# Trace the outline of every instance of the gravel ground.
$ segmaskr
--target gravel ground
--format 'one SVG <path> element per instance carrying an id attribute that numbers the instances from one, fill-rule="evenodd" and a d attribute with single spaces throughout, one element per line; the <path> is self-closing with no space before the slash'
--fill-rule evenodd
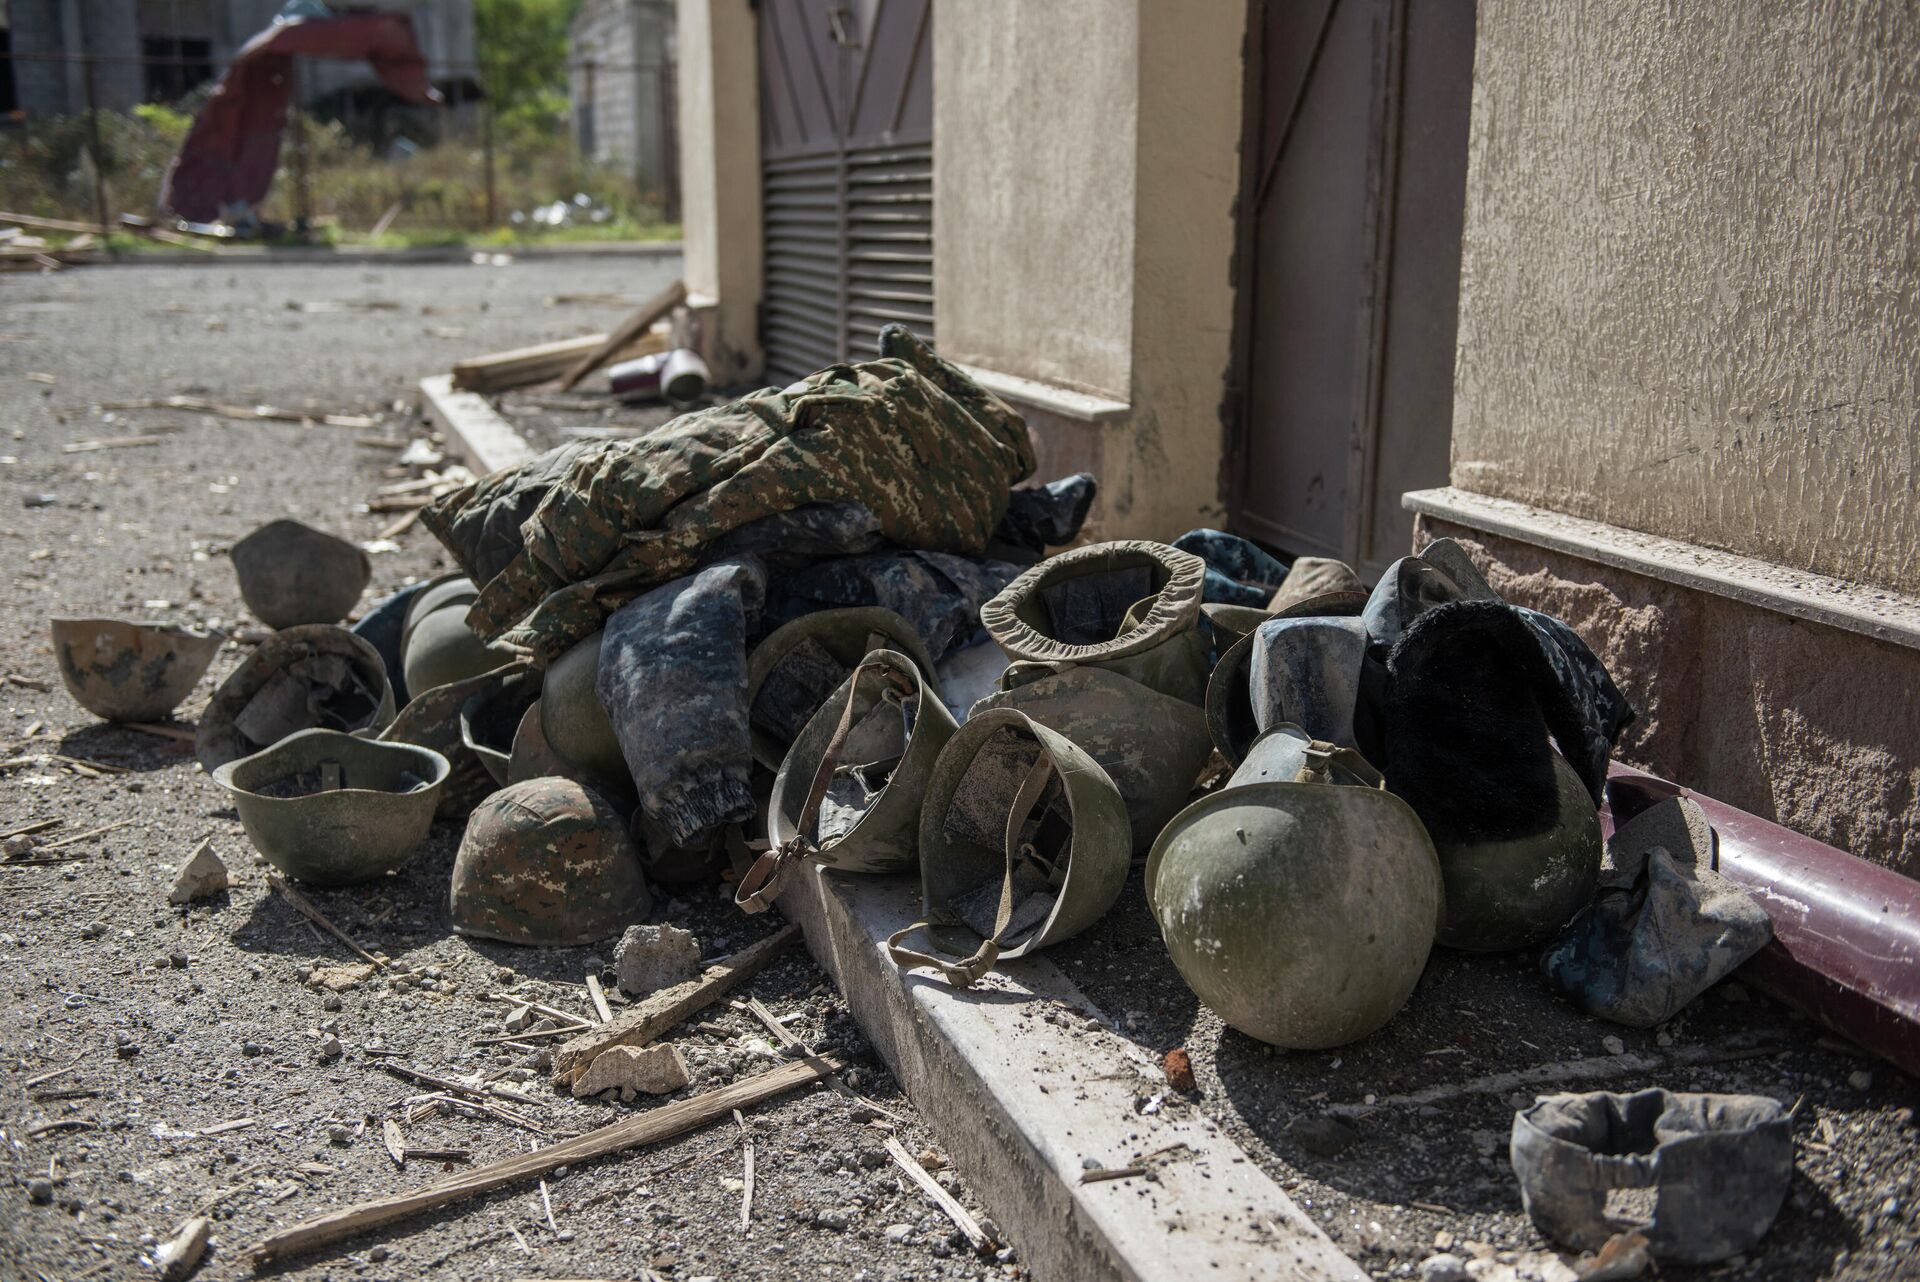
<path id="1" fill-rule="evenodd" d="M 394 457 L 354 438 L 419 433 L 412 383 L 462 356 L 606 327 L 621 309 L 543 305 L 551 294 L 618 288 L 645 295 L 673 277 L 674 259 L 597 259 L 504 266 L 138 266 L 6 278 L 0 337 L 0 523 L 12 588 L 0 604 L 0 833 L 55 818 L 38 855 L 63 862 L 0 868 L 0 1278 L 141 1277 L 151 1246 L 197 1209 L 211 1207 L 215 1242 L 199 1278 L 251 1277 L 245 1247 L 271 1229 L 438 1177 L 443 1164 L 415 1158 L 397 1173 L 379 1130 L 422 1091 L 379 1070 L 384 1058 L 443 1074 L 504 1074 L 540 1131 L 431 1109 L 405 1128 L 410 1146 L 466 1149 L 476 1163 L 525 1151 L 653 1107 L 572 1100 L 551 1091 L 533 1053 L 478 1041 L 501 1030 L 503 992 L 586 1013 L 585 976 L 611 949 L 524 950 L 452 935 L 444 895 L 459 829 L 443 823 L 404 873 L 376 883 L 309 894 L 332 921 L 403 970 L 332 992 L 314 982 L 355 959 L 272 893 L 230 807 L 177 741 L 99 724 L 64 694 L 46 640 L 48 616 L 86 613 L 248 628 L 223 550 L 261 521 L 288 515 L 367 541 L 396 518 L 362 511 Z M 955 1247 L 952 1227 L 885 1157 L 888 1130 L 938 1168 L 937 1139 L 877 1063 L 821 973 L 797 949 L 745 987 L 803 1037 L 858 1057 L 848 1079 L 896 1120 L 866 1118 L 822 1086 L 753 1110 L 757 1178 L 751 1232 L 740 1232 L 742 1137 L 728 1124 L 549 1177 L 546 1193 L 519 1185 L 291 1261 L 276 1272 L 286 1277 L 961 1278 L 1024 1276 L 1016 1261 L 983 1260 Z M 702 1089 L 779 1063 L 763 1026 L 723 1003 L 675 1032 Z M 380 418 L 377 430 L 228 420 L 170 410 L 101 411 L 101 403 L 179 393 Z M 711 886 L 656 903 L 655 917 L 687 924 L 709 957 L 742 947 L 778 924 L 740 916 Z M 428 537 L 412 531 L 377 556 L 368 601 L 447 566 Z M 175 869 L 209 838 L 237 884 L 201 905 L 167 906 Z M 244 651 L 230 644 L 178 715 L 189 722 Z M 65 444 L 127 435 L 164 434 L 155 446 L 66 453 Z M 936 1176 L 979 1213 L 951 1171 Z"/>
<path id="2" fill-rule="evenodd" d="M 1378 1034 L 1330 1052 L 1283 1052 L 1233 1031 L 1194 998 L 1167 958 L 1136 865 L 1119 905 L 1093 929 L 1048 954 L 1139 1043 L 1157 1055 L 1179 1045 L 1190 1052 L 1199 1090 L 1171 1106 L 1197 1108 L 1220 1123 L 1346 1251 L 1377 1277 L 1415 1277 L 1419 1263 L 1443 1249 L 1521 1260 L 1548 1248 L 1523 1211 L 1507 1151 L 1514 1111 L 1555 1090 L 1670 1090 L 1751 1093 L 1803 1104 L 1795 1130 L 1796 1166 L 1786 1207 L 1753 1255 L 1704 1269 L 1662 1264 L 1664 1279 L 1910 1279 L 1920 1275 L 1914 1184 L 1920 1173 L 1919 1091 L 1912 1079 L 1735 982 L 1723 984 L 1657 1030 L 1636 1031 L 1585 1016 L 1549 993 L 1529 953 L 1481 957 L 1436 949 L 1410 1004 Z M 1597 1077 L 1561 1072 L 1553 1085 L 1511 1084 L 1489 1092 L 1454 1092 L 1431 1102 L 1399 1104 L 1391 1097 L 1579 1060 L 1610 1062 L 1621 1054 L 1663 1056 L 1664 1066 Z M 1678 1063 L 1698 1055 L 1718 1062 Z"/>

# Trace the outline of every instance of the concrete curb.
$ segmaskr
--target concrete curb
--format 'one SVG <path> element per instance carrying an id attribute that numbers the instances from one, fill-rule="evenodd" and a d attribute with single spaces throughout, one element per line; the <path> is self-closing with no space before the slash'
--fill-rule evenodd
<path id="1" fill-rule="evenodd" d="M 518 260 L 587 259 L 607 257 L 669 257 L 681 254 L 682 243 L 678 240 L 485 247 L 439 246 L 393 248 L 363 247 L 342 249 L 254 246 L 221 248 L 206 252 L 182 250 L 178 253 L 114 253 L 98 261 L 97 266 L 142 266 L 351 265 L 468 263 L 474 253 L 503 254 Z"/>
<path id="2" fill-rule="evenodd" d="M 442 374 L 420 379 L 419 386 L 429 417 L 440 427 L 449 445 L 465 456 L 471 471 L 483 476 L 533 457 L 535 450 L 481 395 L 452 388 L 451 375 Z"/>
<path id="3" fill-rule="evenodd" d="M 779 900 L 783 913 L 801 924 L 810 950 L 835 980 L 854 1014 L 919 1110 L 932 1120 L 948 1153 L 1037 1277 L 1138 1280 L 1284 1278 L 1301 1282 L 1366 1282 L 1367 1277 L 1225 1133 L 1190 1110 L 1141 1113 L 1141 1101 L 1167 1088 L 1151 1055 L 1106 1027 L 1086 1027 L 1096 1009 L 1056 967 L 1042 958 L 1009 963 L 969 993 L 926 974 L 901 972 L 885 954 L 885 936 L 919 916 L 917 879 L 831 874 L 809 866 Z M 1111 1168 L 1182 1143 L 1188 1148 L 1157 1166 L 1157 1180 L 1138 1177 L 1081 1184 L 1086 1158 Z M 1039 1017 L 1065 1008 L 1060 1025 Z"/>

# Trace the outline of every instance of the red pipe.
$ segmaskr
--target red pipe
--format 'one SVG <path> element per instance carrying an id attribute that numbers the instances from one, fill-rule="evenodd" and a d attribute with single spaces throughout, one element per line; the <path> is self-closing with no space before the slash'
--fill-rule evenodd
<path id="1" fill-rule="evenodd" d="M 1920 1075 L 1920 882 L 1671 782 L 1612 764 L 1601 822 L 1610 836 L 1615 817 L 1622 823 L 1663 799 L 1687 796 L 1699 804 L 1718 834 L 1718 870 L 1750 891 L 1771 918 L 1773 942 L 1737 971 L 1739 978 L 1812 1017 L 1849 1040 L 1884 1057 L 1911 1074 Z"/>

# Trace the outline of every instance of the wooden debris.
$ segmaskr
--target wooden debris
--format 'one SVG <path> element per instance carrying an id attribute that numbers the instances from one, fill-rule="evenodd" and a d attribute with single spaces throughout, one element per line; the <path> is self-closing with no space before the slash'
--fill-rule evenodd
<path id="1" fill-rule="evenodd" d="M 559 1047 L 555 1051 L 553 1077 L 561 1085 L 571 1086 L 584 1072 L 594 1057 L 616 1045 L 644 1045 L 719 999 L 762 970 L 801 937 L 798 925 L 789 924 L 773 935 L 708 968 L 693 980 L 652 994 L 607 1023 Z"/>
<path id="2" fill-rule="evenodd" d="M 30 1089 L 61 1077 L 80 1064 L 85 1057 L 84 1052 L 62 1067 L 47 1071 L 27 1079 L 23 1084 L 26 1089 Z M 6 835 L 9 836 L 21 835 L 30 831 L 36 831 L 59 821 L 47 821 Z"/>
<path id="3" fill-rule="evenodd" d="M 525 1007 L 546 1016 L 568 1023 L 583 1023 L 587 1021 L 581 1015 L 565 1011 L 555 1007 L 507 993 L 485 993 L 480 995 L 480 999 L 507 1003 L 516 1007 Z"/>
<path id="4" fill-rule="evenodd" d="M 332 935 L 356 955 L 380 970 L 386 969 L 388 965 L 386 961 L 369 952 L 333 923 L 303 895 L 289 886 L 277 873 L 268 873 L 267 878 L 270 887 L 281 894 L 292 907 Z"/>
<path id="5" fill-rule="evenodd" d="M 37 849 L 42 851 L 58 849 L 120 829 L 130 825 L 132 820 L 121 820 L 63 838 L 58 841 L 36 845 Z"/>
<path id="6" fill-rule="evenodd" d="M 203 1216 L 196 1216 L 185 1221 L 171 1238 L 155 1250 L 153 1261 L 163 1282 L 180 1282 L 191 1274 L 205 1254 L 210 1233 L 210 1220 Z"/>
<path id="7" fill-rule="evenodd" d="M 984 1253 L 992 1248 L 992 1241 L 976 1219 L 935 1180 L 895 1137 L 890 1136 L 885 1139 L 885 1147 L 894 1160 L 908 1175 L 943 1211 L 967 1239 L 975 1251 Z"/>
<path id="8" fill-rule="evenodd" d="M 517 1042 L 526 1042 L 576 1034 L 602 1027 L 586 1021 L 580 1021 L 554 1029 L 530 1030 L 509 1035 L 484 1037 L 475 1039 L 475 1045 L 493 1045 Z"/>
<path id="9" fill-rule="evenodd" d="M 398 1123 L 391 1119 L 385 1119 L 382 1125 L 382 1135 L 385 1148 L 396 1167 L 404 1169 L 407 1154 L 404 1135 Z"/>
<path id="10" fill-rule="evenodd" d="M 755 1149 L 753 1133 L 739 1109 L 734 1109 L 732 1116 L 742 1135 L 743 1186 L 740 1225 L 743 1234 L 750 1233 L 752 1206 L 755 1188 Z"/>
<path id="11" fill-rule="evenodd" d="M 586 986 L 600 1023 L 605 1024 L 612 1022 L 612 1014 L 598 975 L 590 974 L 586 976 Z"/>
<path id="12" fill-rule="evenodd" d="M 406 450 L 411 442 L 407 440 L 377 436 L 359 436 L 354 439 L 354 445 L 361 447 L 388 450 L 397 452 Z"/>
<path id="13" fill-rule="evenodd" d="M 393 201 L 368 232 L 369 239 L 377 241 L 390 227 L 401 211 L 404 203 L 400 201 Z"/>
<path id="14" fill-rule="evenodd" d="M 0 834 L 0 841 L 15 837 L 35 834 L 59 826 L 65 822 L 60 818 L 50 818 L 25 825 Z"/>
<path id="15" fill-rule="evenodd" d="M 782 1044 L 794 1047 L 810 1057 L 815 1054 L 813 1047 L 788 1029 L 757 999 L 750 999 L 743 1003 L 735 1001 L 734 1006 L 752 1013 Z M 836 1072 L 826 1079 L 830 1087 L 850 1101 L 891 1119 L 897 1123 L 904 1123 L 904 1118 L 853 1091 Z"/>
<path id="16" fill-rule="evenodd" d="M 667 317 L 686 300 L 687 292 L 683 281 L 677 280 L 633 313 L 607 337 L 603 344 L 584 355 L 568 370 L 561 382 L 561 391 L 570 390 L 581 382 L 584 378 L 652 329 L 655 323 Z"/>
<path id="17" fill-rule="evenodd" d="M 79 233 L 89 233 L 98 236 L 106 235 L 109 229 L 97 223 L 48 218 L 0 210 L 0 222 L 30 229 Z"/>
<path id="18" fill-rule="evenodd" d="M 77 1118 L 67 1118 L 42 1123 L 27 1130 L 25 1134 L 30 1138 L 57 1131 L 98 1129 L 99 1123 L 93 1119 Z"/>
<path id="19" fill-rule="evenodd" d="M 103 404 L 100 408 L 112 410 L 147 409 L 170 409 L 208 414 L 219 417 L 243 421 L 279 421 L 299 423 L 318 423 L 330 426 L 363 429 L 378 427 L 378 418 L 358 415 L 313 413 L 283 409 L 268 405 L 250 406 L 219 402 L 199 397 L 176 395 L 162 398 L 148 398 Z"/>
<path id="20" fill-rule="evenodd" d="M 248 1129 L 256 1125 L 256 1118 L 242 1118 L 217 1123 L 202 1129 L 200 1133 L 203 1136 L 213 1136 L 239 1130 Z"/>
<path id="21" fill-rule="evenodd" d="M 497 1161 L 402 1194 L 331 1212 L 267 1236 L 251 1250 L 256 1265 L 336 1242 L 373 1228 L 530 1178 L 539 1178 L 560 1167 L 671 1139 L 730 1115 L 734 1109 L 752 1106 L 815 1081 L 825 1072 L 846 1067 L 846 1061 L 836 1055 L 813 1064 L 796 1061 L 686 1100 L 678 1101 L 533 1152 Z"/>
<path id="22" fill-rule="evenodd" d="M 501 391 L 546 382 L 561 376 L 582 359 L 600 349 L 610 339 L 608 334 L 594 334 L 578 338 L 559 340 L 472 358 L 455 363 L 451 371 L 452 385 L 458 389 L 482 393 Z M 665 335 L 639 334 L 625 344 L 619 355 L 630 357 L 666 350 Z"/>
<path id="23" fill-rule="evenodd" d="M 62 447 L 63 453 L 76 454 L 121 449 L 156 446 L 172 439 L 168 434 L 149 434 L 95 439 L 67 442 Z"/>
<path id="24" fill-rule="evenodd" d="M 120 728 L 156 737 L 164 738 L 184 743 L 193 743 L 196 738 L 195 729 L 191 726 L 156 723 L 120 723 Z"/>
<path id="25" fill-rule="evenodd" d="M 380 531 L 378 537 L 382 539 L 393 539 L 410 530 L 417 522 L 423 508 L 415 508 L 406 512 L 394 522 Z"/>

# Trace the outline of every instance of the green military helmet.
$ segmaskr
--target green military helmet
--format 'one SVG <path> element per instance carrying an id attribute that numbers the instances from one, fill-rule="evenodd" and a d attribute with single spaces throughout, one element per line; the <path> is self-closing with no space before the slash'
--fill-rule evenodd
<path id="1" fill-rule="evenodd" d="M 469 818 L 453 868 L 448 901 L 453 925 L 459 933 L 527 946 L 568 947 L 589 944 L 614 936 L 650 912 L 651 900 L 641 873 L 638 852 L 619 813 L 604 799 L 572 780 L 550 777 L 515 783 L 481 801 Z"/>
<path id="2" fill-rule="evenodd" d="M 244 601 L 252 612 L 271 628 L 279 629 L 308 624 L 336 624 L 348 616 L 371 578 L 371 561 L 358 546 L 294 520 L 282 519 L 260 526 L 229 550 Z"/>
<path id="3" fill-rule="evenodd" d="M 255 753 L 300 730 L 318 727 L 346 732 L 377 732 L 394 718 L 395 698 L 380 654 L 369 642 L 342 627 L 315 624 L 286 628 L 266 637 L 218 688 L 198 723 L 195 744 L 198 760 L 209 773 L 229 761 Z"/>
<path id="4" fill-rule="evenodd" d="M 1048 559 L 1027 570 L 981 608 L 982 624 L 1011 660 L 1102 667 L 1197 707 L 1204 703 L 1209 658 L 1207 638 L 1198 629 L 1206 566 L 1200 558 L 1159 542 L 1121 541 L 1086 545 Z"/>
<path id="5" fill-rule="evenodd" d="M 445 607 L 457 605 L 469 609 L 478 596 L 478 590 L 472 579 L 456 571 L 429 580 L 420 586 L 408 603 L 402 627 L 401 644 L 403 651 L 411 630 L 427 615 Z"/>
<path id="6" fill-rule="evenodd" d="M 507 667 L 488 674 L 461 707 L 459 725 L 462 741 L 488 771 L 498 787 L 509 783 L 509 767 L 516 733 L 529 708 L 540 696 L 542 682 L 540 673 Z"/>
<path id="7" fill-rule="evenodd" d="M 630 777 L 623 768 L 617 775 L 608 776 L 583 768 L 556 752 L 546 738 L 542 699 L 536 699 L 527 708 L 514 735 L 507 766 L 509 784 L 551 776 L 569 778 L 603 795 L 624 799 L 632 797 L 635 791 Z"/>
<path id="8" fill-rule="evenodd" d="M 1577 773 L 1558 753 L 1551 754 L 1559 805 L 1553 826 L 1538 834 L 1503 840 L 1488 840 L 1436 846 L 1446 884 L 1447 913 L 1438 940 L 1447 947 L 1474 952 L 1506 951 L 1539 946 L 1555 936 L 1570 918 L 1593 899 L 1601 869 L 1603 842 L 1596 809 Z"/>
<path id="9" fill-rule="evenodd" d="M 514 651 L 489 645 L 474 634 L 465 622 L 466 606 L 454 603 L 425 614 L 407 633 L 402 646 L 403 675 L 408 692 L 418 692 L 488 673 L 515 661 Z"/>
<path id="10" fill-rule="evenodd" d="M 934 763 L 920 817 L 919 842 L 924 919 L 897 932 L 887 940 L 890 955 L 900 967 L 931 966 L 951 982 L 964 986 L 977 982 L 1001 959 L 1016 959 L 1083 931 L 1111 908 L 1125 883 L 1133 843 L 1124 801 L 1105 771 L 1073 742 L 1014 708 L 977 711 L 958 729 Z M 906 937 L 924 928 L 944 957 L 906 948 Z"/>
<path id="11" fill-rule="evenodd" d="M 568 649 L 547 668 L 540 701 L 542 731 L 551 750 L 574 767 L 568 774 L 586 771 L 594 778 L 615 779 L 628 777 L 628 768 L 597 689 L 602 634 L 597 632 Z"/>
<path id="12" fill-rule="evenodd" d="M 379 877 L 404 865 L 427 837 L 452 767 L 443 755 L 422 746 L 367 739 L 330 730 L 310 729 L 292 735 L 258 753 L 225 763 L 213 771 L 213 780 L 229 792 L 250 840 L 270 864 L 293 878 L 322 884 L 343 884 Z"/>
<path id="13" fill-rule="evenodd" d="M 812 716 L 870 651 L 889 648 L 910 657 L 923 675 L 932 673 L 935 663 L 912 624 L 897 613 L 883 607 L 848 607 L 823 610 L 804 615 L 778 627 L 749 652 L 747 697 L 753 758 L 766 769 L 778 771 L 791 745 Z"/>
<path id="14" fill-rule="evenodd" d="M 218 633 L 205 633 L 163 623 L 139 623 L 107 619 L 51 619 L 51 639 L 63 682 L 77 703 L 106 720 L 122 722 L 150 722 L 165 719 L 190 694 L 226 638 Z"/>
<path id="15" fill-rule="evenodd" d="M 382 741 L 410 743 L 432 749 L 447 758 L 453 770 L 441 797 L 440 813 L 443 818 L 463 818 L 478 800 L 498 787 L 487 766 L 463 740 L 460 714 L 463 707 L 495 678 L 491 672 L 429 688 L 415 695 L 378 736 Z"/>
<path id="16" fill-rule="evenodd" d="M 809 720 L 784 760 L 774 782 L 767 831 L 771 847 L 740 882 L 735 902 L 748 912 L 762 911 L 781 893 L 785 872 L 802 860 L 841 870 L 878 873 L 901 870 L 915 863 L 920 811 L 935 760 L 957 729 L 951 713 L 929 689 L 915 661 L 897 651 L 882 649 L 871 652 Z"/>
<path id="17" fill-rule="evenodd" d="M 1260 607 L 1218 603 L 1205 603 L 1202 607 L 1202 615 L 1211 631 L 1216 655 L 1223 654 L 1233 645 L 1256 629 L 1259 625 L 1276 616 L 1274 611 Z"/>
<path id="18" fill-rule="evenodd" d="M 1373 1033 L 1404 1007 L 1427 961 L 1444 903 L 1440 865 L 1424 827 L 1405 802 L 1375 786 L 1379 777 L 1358 753 L 1311 741 L 1297 726 L 1271 729 L 1257 741 L 1226 787 L 1186 808 L 1158 835 L 1146 866 L 1147 899 L 1176 968 L 1198 997 L 1230 1026 L 1258 1040 L 1291 1049 L 1322 1049 L 1342 1045 Z"/>

